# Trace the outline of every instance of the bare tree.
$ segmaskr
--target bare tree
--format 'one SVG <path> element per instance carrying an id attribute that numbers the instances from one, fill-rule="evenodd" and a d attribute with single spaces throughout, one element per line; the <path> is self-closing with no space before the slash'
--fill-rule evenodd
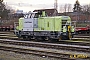
<path id="1" fill-rule="evenodd" d="M 63 5 L 60 5 L 60 13 L 63 13 Z"/>
<path id="2" fill-rule="evenodd" d="M 71 12 L 72 10 L 72 5 L 70 4 L 63 4 L 65 5 L 60 5 L 60 12 L 63 12 L 61 13 L 66 12 Z"/>
<path id="3" fill-rule="evenodd" d="M 67 9 L 67 4 L 65 4 L 64 6 L 64 10 L 66 13 Z"/>
<path id="4" fill-rule="evenodd" d="M 8 13 L 11 12 L 7 9 L 6 8 L 5 3 L 4 5 L 3 0 L 0 0 L 0 17 L 3 19 L 7 19 L 8 17 Z"/>
<path id="5" fill-rule="evenodd" d="M 63 9 L 65 13 L 66 16 L 67 14 L 67 12 L 71 12 L 72 8 L 72 5 L 70 4 L 65 4 L 64 7 L 64 9 Z"/>
<path id="6" fill-rule="evenodd" d="M 71 4 L 67 4 L 67 8 L 68 12 L 71 12 L 72 8 L 72 5 Z"/>
<path id="7" fill-rule="evenodd" d="M 89 20 L 90 12 L 90 4 L 86 5 L 84 5 L 82 6 L 82 10 L 86 17 L 86 20 Z"/>

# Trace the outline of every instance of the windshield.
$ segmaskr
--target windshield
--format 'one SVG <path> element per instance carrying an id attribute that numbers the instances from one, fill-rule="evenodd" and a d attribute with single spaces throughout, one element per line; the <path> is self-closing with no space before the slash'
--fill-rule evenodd
<path id="1" fill-rule="evenodd" d="M 25 13 L 24 18 L 34 18 L 35 14 L 33 13 L 29 13 L 31 14 L 26 14 Z"/>
<path id="2" fill-rule="evenodd" d="M 26 14 L 25 13 L 24 18 L 28 18 L 28 14 Z"/>

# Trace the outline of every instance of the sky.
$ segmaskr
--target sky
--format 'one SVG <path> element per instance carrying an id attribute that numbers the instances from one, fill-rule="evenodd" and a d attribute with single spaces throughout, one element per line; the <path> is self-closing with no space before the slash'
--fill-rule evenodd
<path id="1" fill-rule="evenodd" d="M 47 8 L 45 9 L 50 8 L 54 8 L 54 0 L 4 0 L 4 3 L 16 10 L 24 10 L 24 12 L 36 10 L 34 9 L 43 9 Z M 76 0 L 57 0 L 58 2 L 58 7 L 61 5 L 68 4 L 72 4 L 73 6 Z M 82 6 L 82 4 L 89 4 L 90 2 L 90 0 L 78 0 Z"/>

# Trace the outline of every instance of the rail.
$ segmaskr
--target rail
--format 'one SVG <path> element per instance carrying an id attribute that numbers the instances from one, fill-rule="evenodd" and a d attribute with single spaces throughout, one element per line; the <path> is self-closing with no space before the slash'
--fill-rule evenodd
<path id="1" fill-rule="evenodd" d="M 17 41 L 13 41 L 13 42 L 9 40 L 9 42 L 6 42 L 9 44 L 5 44 L 4 40 L 2 43 L 0 41 L 0 50 L 10 51 L 18 53 L 28 54 L 32 54 L 42 56 L 52 57 L 62 59 L 72 60 L 72 59 L 76 60 L 77 59 L 82 59 L 82 60 L 86 59 L 90 59 L 90 54 L 87 54 L 90 52 L 89 50 L 87 51 L 85 51 L 83 50 L 84 53 L 79 53 L 78 54 L 79 50 L 79 48 L 78 49 L 75 47 L 79 47 L 77 46 L 74 46 L 72 45 L 75 49 L 74 48 L 73 53 L 74 51 L 75 50 L 78 50 L 78 51 L 76 54 L 76 52 L 73 54 L 71 53 L 72 51 L 70 51 L 70 54 L 69 51 L 70 50 L 72 50 L 72 48 L 68 47 L 69 45 L 61 44 L 54 44 L 42 43 L 28 42 L 24 43 L 26 42 L 24 41 L 20 43 L 20 40 L 19 42 Z M 78 55 L 80 54 L 85 56 L 74 58 L 76 57 L 73 58 L 69 56 Z M 90 47 L 85 47 L 81 46 L 80 48 L 85 48 L 85 49 Z M 67 50 L 66 48 L 67 48 L 69 49 Z M 84 52 L 89 52 L 87 53 Z M 68 46 L 66 47 L 64 46 Z M 63 48 L 61 48 L 62 46 Z M 63 51 L 61 50 L 63 49 Z M 68 51 L 68 53 L 66 52 Z M 81 50 L 82 52 L 82 49 Z M 63 53 L 64 52 L 66 53 Z"/>

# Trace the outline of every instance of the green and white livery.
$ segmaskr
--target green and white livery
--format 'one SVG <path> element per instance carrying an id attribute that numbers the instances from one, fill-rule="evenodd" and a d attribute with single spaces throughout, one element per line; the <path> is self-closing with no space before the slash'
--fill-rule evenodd
<path id="1" fill-rule="evenodd" d="M 39 38 L 43 40 L 47 38 L 50 39 L 69 39 L 73 36 L 74 30 L 74 26 L 71 26 L 71 18 L 68 16 L 61 16 L 47 17 L 45 13 L 45 11 L 41 12 L 43 13 L 31 12 L 29 13 L 24 16 L 24 18 L 20 18 L 19 21 L 18 27 L 15 23 L 15 33 L 18 37 L 29 38 L 33 38 L 31 37 L 38 39 Z"/>

